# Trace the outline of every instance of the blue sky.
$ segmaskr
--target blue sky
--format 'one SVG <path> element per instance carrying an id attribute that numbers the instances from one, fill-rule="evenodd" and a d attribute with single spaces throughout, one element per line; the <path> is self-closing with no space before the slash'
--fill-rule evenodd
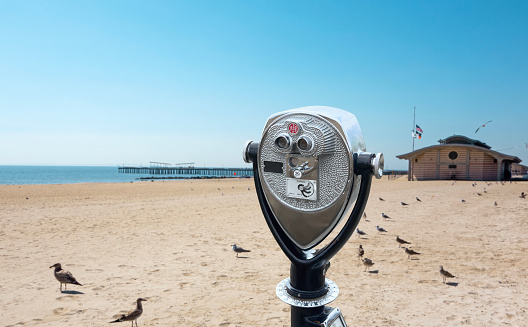
<path id="1" fill-rule="evenodd" d="M 242 146 L 247 139 L 258 140 L 268 116 L 279 111 L 311 105 L 333 106 L 354 113 L 361 125 L 368 151 L 384 152 L 388 169 L 406 169 L 407 162 L 394 157 L 411 151 L 413 109 L 416 105 L 416 122 L 424 130 L 423 139 L 415 141 L 415 148 L 437 144 L 437 140 L 455 134 L 476 138 L 499 150 L 520 157 L 528 165 L 528 118 L 528 3 L 523 1 L 136 1 L 5 1 L 0 1 L 0 164 L 103 165 L 194 162 L 198 166 L 247 166 L 242 160 Z M 475 134 L 477 127 L 489 120 L 494 120 Z"/>

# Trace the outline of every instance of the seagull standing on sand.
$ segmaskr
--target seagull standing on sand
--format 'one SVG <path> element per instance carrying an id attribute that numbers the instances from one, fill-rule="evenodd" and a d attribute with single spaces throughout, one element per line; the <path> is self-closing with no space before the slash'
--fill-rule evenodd
<path id="1" fill-rule="evenodd" d="M 399 246 L 400 248 L 402 244 L 411 244 L 411 243 L 404 240 L 400 238 L 399 237 L 398 235 L 396 238 L 396 240 L 399 244 Z"/>
<path id="2" fill-rule="evenodd" d="M 463 203 L 467 202 L 463 199 L 461 199 L 461 202 Z"/>
<path id="3" fill-rule="evenodd" d="M 403 206 L 407 206 L 410 205 L 402 201 L 401 204 Z"/>
<path id="4" fill-rule="evenodd" d="M 371 260 L 367 258 L 363 258 L 362 260 L 365 267 L 365 269 L 364 271 L 366 271 L 368 267 L 369 268 L 375 264 Z"/>
<path id="5" fill-rule="evenodd" d="M 418 202 L 422 202 L 421 199 L 420 200 L 417 196 L 416 199 Z"/>
<path id="6" fill-rule="evenodd" d="M 60 282 L 60 290 L 62 293 L 62 284 L 66 285 L 64 290 L 66 291 L 66 286 L 68 283 L 71 284 L 78 285 L 82 286 L 69 271 L 63 270 L 60 263 L 57 263 L 53 265 L 48 268 L 55 268 L 54 273 L 55 278 Z"/>
<path id="7" fill-rule="evenodd" d="M 381 232 L 387 232 L 385 229 L 377 225 L 376 226 L 377 231 L 378 229 L 378 234 Z"/>
<path id="8" fill-rule="evenodd" d="M 364 249 L 363 249 L 361 244 L 360 243 L 358 250 L 358 258 L 362 259 L 361 258 L 363 257 L 364 253 Z"/>
<path id="9" fill-rule="evenodd" d="M 366 221 L 367 220 L 367 216 L 366 212 L 363 212 L 363 217 Z"/>
<path id="10" fill-rule="evenodd" d="M 386 219 L 390 219 L 391 217 L 387 215 L 382 212 L 381 214 L 382 218 Z"/>
<path id="11" fill-rule="evenodd" d="M 523 192 L 525 191 L 523 191 L 520 196 L 520 198 L 525 199 L 526 199 L 526 194 Z"/>
<path id="12" fill-rule="evenodd" d="M 379 197 L 380 202 L 381 201 L 385 201 L 383 198 Z"/>
<path id="13" fill-rule="evenodd" d="M 138 298 L 136 308 L 127 312 L 126 314 L 121 314 L 121 316 L 117 319 L 114 321 L 109 322 L 112 323 L 128 321 L 132 321 L 132 325 L 131 326 L 133 327 L 135 321 L 137 327 L 137 320 L 142 314 L 143 310 L 141 301 L 147 301 L 146 299 L 142 298 Z"/>
<path id="14" fill-rule="evenodd" d="M 361 236 L 367 235 L 367 233 L 358 229 L 357 227 L 356 230 L 359 238 Z"/>
<path id="15" fill-rule="evenodd" d="M 232 248 L 234 252 L 236 252 L 237 257 L 238 259 L 238 254 L 240 253 L 247 252 L 251 252 L 250 250 L 246 250 L 242 248 L 237 246 L 236 244 L 232 244 Z"/>
<path id="16" fill-rule="evenodd" d="M 439 270 L 441 275 L 442 275 L 443 281 L 443 283 L 446 283 L 446 279 L 449 278 L 455 278 L 455 276 L 448 272 L 449 271 L 444 270 L 442 265 L 441 265 Z"/>
<path id="17" fill-rule="evenodd" d="M 404 247 L 406 255 L 407 254 L 408 254 L 408 258 L 409 260 L 410 256 L 415 255 L 419 255 L 422 253 L 419 253 L 413 250 L 406 247 Z"/>

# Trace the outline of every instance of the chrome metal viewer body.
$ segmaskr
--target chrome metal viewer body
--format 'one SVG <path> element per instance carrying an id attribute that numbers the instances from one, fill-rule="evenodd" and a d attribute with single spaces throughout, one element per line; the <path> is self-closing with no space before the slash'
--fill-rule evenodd
<path id="1" fill-rule="evenodd" d="M 315 106 L 295 109 L 277 113 L 269 117 L 262 134 L 257 156 L 259 173 L 261 177 L 265 196 L 280 225 L 295 244 L 303 250 L 308 250 L 322 241 L 342 219 L 350 213 L 351 207 L 357 198 L 361 176 L 354 173 L 354 156 L 366 151 L 362 133 L 356 117 L 350 113 L 336 108 Z M 247 143 L 244 158 L 249 163 L 248 147 L 251 143 Z"/>

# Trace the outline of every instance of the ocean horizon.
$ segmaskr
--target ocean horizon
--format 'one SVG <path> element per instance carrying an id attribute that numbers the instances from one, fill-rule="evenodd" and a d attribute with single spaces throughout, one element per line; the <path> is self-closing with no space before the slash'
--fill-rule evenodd
<path id="1" fill-rule="evenodd" d="M 115 183 L 136 182 L 153 177 L 153 179 L 166 178 L 177 178 L 184 179 L 202 177 L 198 175 L 159 175 L 153 176 L 146 174 L 118 173 L 118 166 L 59 166 L 29 165 L 0 165 L 0 185 L 24 185 L 47 184 L 65 184 L 88 183 Z M 214 176 L 220 178 L 223 176 Z"/>

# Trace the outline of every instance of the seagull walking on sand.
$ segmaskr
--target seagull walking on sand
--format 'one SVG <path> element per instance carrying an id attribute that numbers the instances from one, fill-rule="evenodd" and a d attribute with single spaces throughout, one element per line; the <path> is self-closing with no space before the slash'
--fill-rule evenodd
<path id="1" fill-rule="evenodd" d="M 361 236 L 367 235 L 367 233 L 363 231 L 358 229 L 357 227 L 356 230 L 359 238 Z"/>
<path id="2" fill-rule="evenodd" d="M 236 244 L 232 244 L 232 248 L 234 252 L 236 252 L 237 257 L 238 259 L 238 254 L 240 253 L 247 252 L 251 252 L 250 250 L 246 250 L 242 248 L 237 246 Z"/>
<path id="3" fill-rule="evenodd" d="M 375 264 L 371 260 L 367 258 L 363 258 L 362 260 L 363 262 L 364 267 L 365 265 L 365 270 L 363 271 L 366 271 L 368 267 L 369 268 L 371 267 Z"/>
<path id="4" fill-rule="evenodd" d="M 378 234 L 380 234 L 382 232 L 387 232 L 385 229 L 377 225 L 376 226 L 377 231 L 378 229 Z"/>
<path id="5" fill-rule="evenodd" d="M 419 253 L 413 250 L 406 247 L 404 247 L 405 253 L 408 254 L 408 258 L 409 260 L 410 256 L 415 255 L 419 255 L 422 253 Z"/>
<path id="6" fill-rule="evenodd" d="M 146 299 L 142 298 L 138 298 L 137 300 L 137 304 L 135 309 L 131 310 L 124 314 L 121 314 L 119 318 L 115 320 L 110 322 L 111 323 L 130 321 L 132 322 L 132 327 L 134 326 L 134 320 L 135 322 L 137 327 L 137 319 L 142 315 L 143 311 L 142 305 L 141 301 L 147 301 Z"/>
<path id="7" fill-rule="evenodd" d="M 446 283 L 446 279 L 449 278 L 453 278 L 457 277 L 453 275 L 447 271 L 443 269 L 443 268 L 442 264 L 439 271 L 442 276 L 443 280 L 443 283 Z"/>
<path id="8" fill-rule="evenodd" d="M 364 248 L 363 250 L 361 243 L 358 248 L 358 258 L 362 259 L 361 258 L 363 257 L 364 253 Z"/>
<path id="9" fill-rule="evenodd" d="M 396 238 L 396 240 L 399 244 L 399 246 L 400 248 L 402 244 L 411 244 L 411 243 L 404 240 L 400 238 L 399 237 L 398 235 Z"/>
<path id="10" fill-rule="evenodd" d="M 55 278 L 60 282 L 60 290 L 62 293 L 62 284 L 64 284 L 65 289 L 64 289 L 66 292 L 66 288 L 67 284 L 71 284 L 78 285 L 82 286 L 69 271 L 63 270 L 60 263 L 57 263 L 53 265 L 48 268 L 55 268 L 54 273 Z"/>

